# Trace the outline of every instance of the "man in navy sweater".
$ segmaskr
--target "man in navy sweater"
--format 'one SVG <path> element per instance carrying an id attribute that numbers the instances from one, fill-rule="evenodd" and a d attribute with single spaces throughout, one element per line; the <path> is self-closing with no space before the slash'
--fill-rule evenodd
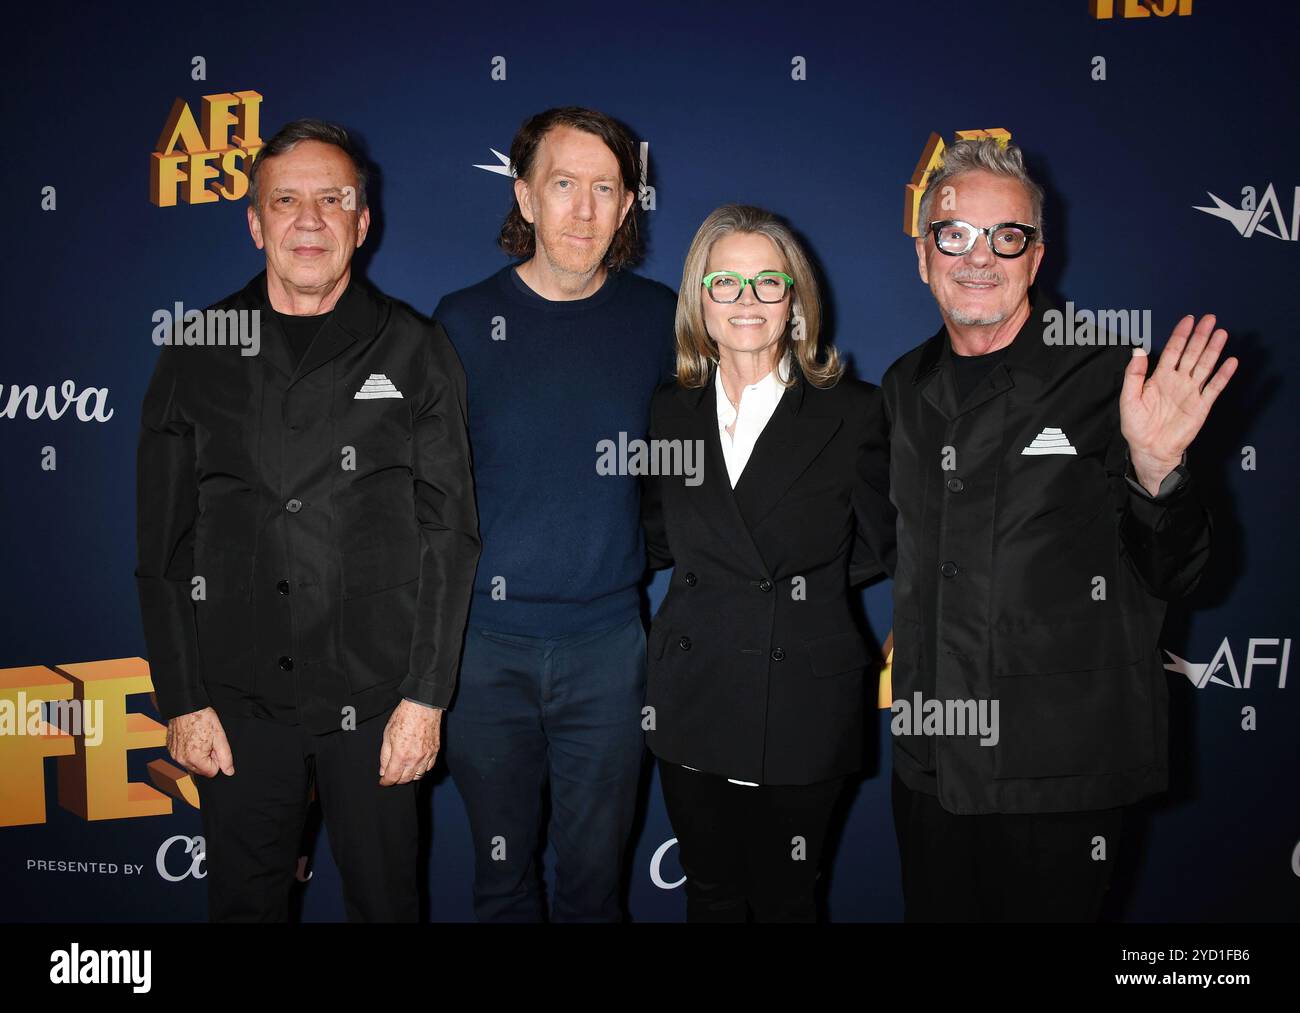
<path id="1" fill-rule="evenodd" d="M 557 855 L 551 921 L 615 921 L 621 918 L 620 883 L 642 765 L 645 650 L 639 587 L 645 568 L 637 476 L 598 468 L 598 445 L 646 438 L 651 394 L 671 376 L 675 296 L 670 289 L 624 270 L 639 254 L 635 189 L 639 174 L 636 142 L 623 126 L 593 110 L 565 106 L 527 119 L 511 144 L 515 200 L 499 237 L 504 251 L 522 261 L 441 300 L 434 313 L 459 353 L 467 375 L 469 427 L 483 548 L 473 594 L 457 698 L 449 715 L 445 749 L 451 774 L 467 806 L 475 851 L 474 905 L 480 921 L 542 921 L 547 901 L 538 868 L 543 793 L 549 787 L 552 816 L 548 833 Z"/>

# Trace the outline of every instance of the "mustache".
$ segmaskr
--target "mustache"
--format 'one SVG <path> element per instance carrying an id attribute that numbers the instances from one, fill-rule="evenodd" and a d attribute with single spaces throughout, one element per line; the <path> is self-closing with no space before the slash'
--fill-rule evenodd
<path id="1" fill-rule="evenodd" d="M 964 267 L 956 270 L 949 275 L 950 279 L 954 281 L 971 281 L 995 283 L 1001 283 L 1005 280 L 1001 273 L 993 269 L 981 269 L 970 267 Z"/>

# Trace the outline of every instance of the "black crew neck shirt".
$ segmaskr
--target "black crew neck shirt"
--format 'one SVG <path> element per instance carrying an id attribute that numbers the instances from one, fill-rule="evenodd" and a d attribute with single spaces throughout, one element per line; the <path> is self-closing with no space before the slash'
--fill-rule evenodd
<path id="1" fill-rule="evenodd" d="M 997 350 L 981 355 L 970 356 L 960 355 L 953 351 L 951 356 L 954 370 L 953 378 L 959 405 L 977 387 L 993 368 L 1004 359 L 1011 346 L 1009 345 Z"/>
<path id="2" fill-rule="evenodd" d="M 312 316 L 291 315 L 275 311 L 280 326 L 286 336 L 295 368 L 300 364 L 312 342 L 323 326 L 332 311 Z"/>

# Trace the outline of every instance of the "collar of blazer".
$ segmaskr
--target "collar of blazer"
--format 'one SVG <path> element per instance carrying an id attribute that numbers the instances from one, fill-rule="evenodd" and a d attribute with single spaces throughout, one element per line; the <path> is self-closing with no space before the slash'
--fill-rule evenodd
<path id="1" fill-rule="evenodd" d="M 262 311 L 263 332 L 269 331 L 273 337 L 263 342 L 260 356 L 291 380 L 291 384 L 335 357 L 356 341 L 372 338 L 381 325 L 382 309 L 380 302 L 368 284 L 354 273 L 331 313 L 295 370 L 287 344 L 267 295 L 266 274 L 263 270 L 239 293 L 239 299 L 249 307 Z"/>
<path id="2" fill-rule="evenodd" d="M 1055 307 L 1054 302 L 1035 287 L 1031 294 L 1029 315 L 999 364 L 991 370 L 988 377 L 959 404 L 952 375 L 952 350 L 945 325 L 923 345 L 912 380 L 913 385 L 920 386 L 922 396 L 949 419 L 964 414 L 1016 387 L 1021 388 L 1023 394 L 1032 398 L 1043 388 L 1050 377 L 1063 366 L 1066 358 L 1044 343 L 1045 312 Z"/>
<path id="3" fill-rule="evenodd" d="M 680 416 L 688 421 L 682 435 L 702 442 L 704 448 L 703 505 L 707 511 L 716 511 L 730 522 L 723 527 L 733 534 L 732 548 L 750 559 L 754 565 L 766 569 L 757 546 L 750 535 L 771 512 L 844 423 L 840 411 L 819 396 L 825 393 L 809 386 L 794 359 L 791 366 L 797 382 L 785 392 L 759 438 L 733 491 L 722 454 L 712 373 L 705 387 L 689 390 L 678 387 L 674 390 L 679 404 L 686 409 Z"/>
<path id="4" fill-rule="evenodd" d="M 674 384 L 675 394 L 684 404 L 693 410 L 700 410 L 704 405 L 706 395 L 710 396 L 710 405 L 716 396 L 714 385 L 716 381 L 717 365 L 715 362 L 704 385 L 698 388 L 688 389 Z M 799 367 L 797 357 L 791 354 L 789 358 L 791 372 L 796 378 L 796 383 L 785 391 L 781 403 L 798 415 L 803 405 L 807 384 Z"/>

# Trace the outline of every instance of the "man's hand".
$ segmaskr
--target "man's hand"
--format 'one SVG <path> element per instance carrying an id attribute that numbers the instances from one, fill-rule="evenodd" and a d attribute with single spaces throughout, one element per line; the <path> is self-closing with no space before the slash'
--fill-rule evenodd
<path id="1" fill-rule="evenodd" d="M 1121 428 L 1138 481 L 1154 497 L 1164 479 L 1182 460 L 1184 453 L 1201 428 L 1212 405 L 1237 368 L 1238 360 L 1230 356 L 1215 372 L 1215 366 L 1227 340 L 1227 331 L 1215 328 L 1215 316 L 1206 314 L 1193 329 L 1194 317 L 1189 314 L 1176 325 L 1151 377 L 1147 377 L 1147 355 L 1143 349 L 1137 349 L 1125 373 L 1120 399 Z"/>
<path id="2" fill-rule="evenodd" d="M 390 717 L 385 729 L 380 754 L 380 785 L 387 786 L 404 783 L 421 778 L 434 765 L 439 751 L 442 710 L 425 706 L 403 699 Z"/>
<path id="3" fill-rule="evenodd" d="M 212 778 L 220 771 L 228 776 L 235 774 L 232 753 L 223 728 L 215 710 L 208 707 L 168 720 L 167 747 L 172 758 L 188 772 Z"/>

